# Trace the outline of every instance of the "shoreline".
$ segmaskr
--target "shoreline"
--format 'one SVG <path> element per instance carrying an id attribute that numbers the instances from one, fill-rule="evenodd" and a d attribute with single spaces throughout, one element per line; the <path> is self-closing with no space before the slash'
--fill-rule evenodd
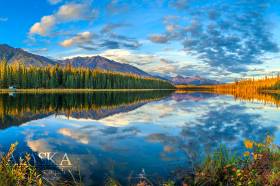
<path id="1" fill-rule="evenodd" d="M 18 89 L 14 90 L 8 89 L 0 89 L 0 93 L 77 93 L 96 92 L 134 92 L 153 91 L 192 91 L 196 92 L 203 91 L 213 91 L 213 88 L 211 87 L 198 87 L 192 86 L 194 87 L 186 87 L 184 88 L 178 87 L 174 89 Z M 260 90 L 260 93 L 279 94 L 280 94 L 280 90 Z"/>
<path id="2" fill-rule="evenodd" d="M 262 90 L 259 92 L 264 93 L 276 94 L 280 94 L 280 90 Z"/>
<path id="3" fill-rule="evenodd" d="M 77 93 L 96 92 L 135 92 L 150 91 L 167 90 L 172 91 L 170 90 L 174 91 L 177 89 L 18 89 L 14 90 L 8 89 L 0 89 L 0 93 Z"/>

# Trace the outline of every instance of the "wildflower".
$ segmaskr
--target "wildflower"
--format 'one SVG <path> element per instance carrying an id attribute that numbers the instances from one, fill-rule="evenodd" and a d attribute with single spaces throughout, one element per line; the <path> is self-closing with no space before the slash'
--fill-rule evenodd
<path id="1" fill-rule="evenodd" d="M 236 174 L 239 178 L 242 174 L 241 173 L 241 170 L 239 169 L 235 172 L 238 174 Z"/>
<path id="2" fill-rule="evenodd" d="M 272 137 L 268 135 L 266 138 L 266 144 L 271 144 L 273 140 L 273 138 Z"/>
<path id="3" fill-rule="evenodd" d="M 227 164 L 224 168 L 228 168 L 232 166 L 231 164 Z"/>
<path id="4" fill-rule="evenodd" d="M 250 154 L 251 153 L 247 151 L 245 152 L 244 153 L 244 157 L 248 157 Z"/>
<path id="5" fill-rule="evenodd" d="M 244 143 L 245 147 L 248 149 L 252 149 L 253 147 L 253 142 L 249 140 L 245 140 Z"/>
<path id="6" fill-rule="evenodd" d="M 256 146 L 259 148 L 264 147 L 264 144 L 260 143 L 256 143 Z"/>
<path id="7" fill-rule="evenodd" d="M 255 155 L 253 152 L 253 158 L 256 160 L 262 158 L 263 156 L 264 155 L 260 154 L 255 153 Z"/>

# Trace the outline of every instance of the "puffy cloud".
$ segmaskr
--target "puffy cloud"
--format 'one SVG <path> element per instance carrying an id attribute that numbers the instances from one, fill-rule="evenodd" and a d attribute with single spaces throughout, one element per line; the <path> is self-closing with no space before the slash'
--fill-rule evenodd
<path id="1" fill-rule="evenodd" d="M 141 54 L 133 52 L 129 50 L 121 49 L 109 49 L 111 50 L 107 50 L 101 53 L 102 56 L 109 58 L 113 60 L 118 61 L 125 63 L 129 63 L 133 65 L 139 66 L 143 66 L 145 68 L 144 66 L 149 64 L 153 62 L 155 62 L 159 60 L 157 56 L 145 54 Z"/>
<path id="2" fill-rule="evenodd" d="M 112 33 L 107 33 L 105 34 L 101 32 L 100 34 L 95 34 L 88 32 L 84 32 L 80 33 L 73 37 L 69 39 L 67 39 L 59 43 L 60 45 L 64 47 L 68 47 L 76 45 L 80 48 L 91 51 L 91 50 L 112 49 L 118 49 L 122 48 L 135 49 L 140 48 L 141 44 L 138 40 L 124 36 Z M 92 42 L 93 39 L 95 39 L 95 42 Z"/>
<path id="3" fill-rule="evenodd" d="M 150 38 L 149 38 L 152 42 L 159 43 L 167 43 L 168 41 L 169 40 L 167 35 L 157 35 L 159 34 L 150 36 Z"/>
<path id="4" fill-rule="evenodd" d="M 179 63 L 178 63 L 174 61 L 162 58 L 161 56 L 144 54 L 130 51 L 131 50 L 118 49 L 114 49 L 112 50 L 107 50 L 100 54 L 103 56 L 113 60 L 122 62 L 123 63 L 127 63 L 138 67 L 152 74 L 156 74 L 154 73 L 156 72 L 158 76 L 159 74 L 164 75 L 170 74 L 175 74 L 176 72 L 179 68 Z"/>
<path id="5" fill-rule="evenodd" d="M 48 16 L 46 16 L 42 17 L 41 21 L 36 23 L 30 28 L 30 32 L 31 34 L 35 34 L 35 33 L 43 36 L 47 35 L 52 28 L 56 23 L 56 17 L 52 15 Z"/>
<path id="6" fill-rule="evenodd" d="M 99 47 L 109 49 L 119 49 L 123 48 L 136 49 L 140 47 L 141 45 L 137 40 L 126 38 L 121 39 L 107 38 L 109 39 L 104 39 L 99 45 Z"/>
<path id="7" fill-rule="evenodd" d="M 80 143 L 84 144 L 88 144 L 89 142 L 89 137 L 86 133 L 74 131 L 68 128 L 62 128 L 60 129 L 59 129 L 58 133 L 71 138 L 75 140 Z"/>
<path id="8" fill-rule="evenodd" d="M 92 34 L 91 33 L 86 31 L 87 32 L 84 32 L 80 33 L 73 37 L 69 39 L 67 39 L 61 42 L 60 45 L 64 47 L 70 47 L 74 45 L 80 44 L 91 43 L 92 38 Z"/>
<path id="9" fill-rule="evenodd" d="M 37 140 L 28 140 L 27 143 L 28 147 L 30 147 L 32 151 L 37 152 L 52 152 L 53 148 L 48 142 L 44 140 L 39 139 Z"/>
<path id="10" fill-rule="evenodd" d="M 179 65 L 171 64 L 175 62 L 168 60 L 164 59 L 160 59 L 159 63 L 155 66 L 151 66 L 149 69 L 149 71 L 153 72 L 154 71 L 161 74 L 171 74 L 171 73 L 175 74 L 177 71 L 179 67 L 177 66 Z"/>
<path id="11" fill-rule="evenodd" d="M 40 54 L 45 53 L 49 51 L 48 48 L 36 48 L 29 51 L 33 53 Z M 28 51 L 28 50 L 27 49 L 27 51 Z"/>
<path id="12" fill-rule="evenodd" d="M 177 25 L 173 24 L 167 24 L 166 27 L 167 32 L 171 32 L 171 33 L 175 31 L 177 29 Z"/>
<path id="13" fill-rule="evenodd" d="M 84 20 L 90 20 L 96 18 L 97 13 L 95 9 L 94 11 L 88 4 L 67 4 L 60 7 L 58 12 L 56 14 L 59 20 L 63 21 L 67 21 Z"/>
<path id="14" fill-rule="evenodd" d="M 110 23 L 112 24 L 107 24 L 102 28 L 101 32 L 104 33 L 109 33 L 118 28 L 124 27 L 128 26 L 128 24 L 118 23 Z"/>
<path id="15" fill-rule="evenodd" d="M 85 4 L 79 4 L 72 3 L 68 4 L 62 5 L 56 13 L 52 15 L 45 16 L 41 18 L 40 22 L 35 23 L 30 29 L 29 33 L 32 34 L 37 34 L 43 36 L 44 36 L 48 35 L 55 25 L 60 23 L 73 21 L 88 20 L 92 20 L 96 18 L 97 14 L 96 10 L 92 9 L 91 5 Z"/>
<path id="16" fill-rule="evenodd" d="M 264 62 L 260 59 L 264 54 L 269 53 L 278 52 L 278 46 L 272 39 L 272 35 L 270 27 L 264 13 L 267 7 L 258 1 L 243 1 L 241 0 L 234 3 L 225 2 L 222 4 L 211 3 L 211 4 L 198 5 L 192 6 L 189 2 L 189 7 L 184 9 L 188 16 L 183 18 L 178 22 L 178 18 L 174 19 L 170 19 L 164 18 L 164 24 L 166 24 L 166 33 L 154 35 L 149 39 L 153 42 L 158 43 L 166 43 L 170 41 L 176 41 L 181 42 L 186 52 L 196 57 L 200 61 L 206 63 L 212 67 L 223 69 L 227 71 L 236 73 L 248 71 L 248 65 L 261 64 Z"/>

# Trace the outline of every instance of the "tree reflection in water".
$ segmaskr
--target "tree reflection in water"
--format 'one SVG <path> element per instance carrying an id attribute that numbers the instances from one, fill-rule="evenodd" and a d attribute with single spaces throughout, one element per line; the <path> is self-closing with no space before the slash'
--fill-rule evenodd
<path id="1" fill-rule="evenodd" d="M 144 168 L 147 174 L 155 179 L 159 177 L 166 179 L 178 170 L 190 171 L 196 164 L 200 163 L 206 154 L 216 149 L 222 144 L 237 152 L 242 150 L 244 137 L 261 142 L 266 134 L 277 135 L 278 127 L 271 121 L 280 119 L 272 106 L 236 101 L 232 97 L 208 93 L 191 92 L 186 94 L 173 93 L 168 91 L 154 91 L 150 92 L 134 92 L 79 94 L 55 94 L 49 95 L 17 94 L 13 97 L 4 94 L 0 95 L 1 131 L 0 139 L 4 140 L 2 146 L 6 146 L 15 141 L 22 141 L 19 151 L 40 152 L 44 150 L 49 150 L 61 153 L 68 153 L 72 161 L 80 162 L 80 172 L 85 182 L 89 184 L 102 185 L 106 176 L 112 176 L 125 185 L 127 184 L 129 176 L 135 177 Z M 22 125 L 15 128 L 11 125 Z"/>

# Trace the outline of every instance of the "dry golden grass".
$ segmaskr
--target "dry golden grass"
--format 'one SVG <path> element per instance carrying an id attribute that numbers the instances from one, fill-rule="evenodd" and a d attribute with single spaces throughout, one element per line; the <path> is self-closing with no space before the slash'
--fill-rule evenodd
<path id="1" fill-rule="evenodd" d="M 210 92 L 218 94 L 227 95 L 232 95 L 234 96 L 236 100 L 257 101 L 259 101 L 265 104 L 275 104 L 276 106 L 280 106 L 280 99 L 274 94 L 280 94 L 280 90 L 276 90 L 274 89 L 276 84 L 280 82 L 280 76 L 276 76 L 278 77 L 267 77 L 260 79 L 248 79 L 239 81 L 232 83 L 216 85 L 201 86 L 183 85 L 177 85 L 176 88 L 180 91 L 197 91 L 195 90 L 206 92 Z"/>

